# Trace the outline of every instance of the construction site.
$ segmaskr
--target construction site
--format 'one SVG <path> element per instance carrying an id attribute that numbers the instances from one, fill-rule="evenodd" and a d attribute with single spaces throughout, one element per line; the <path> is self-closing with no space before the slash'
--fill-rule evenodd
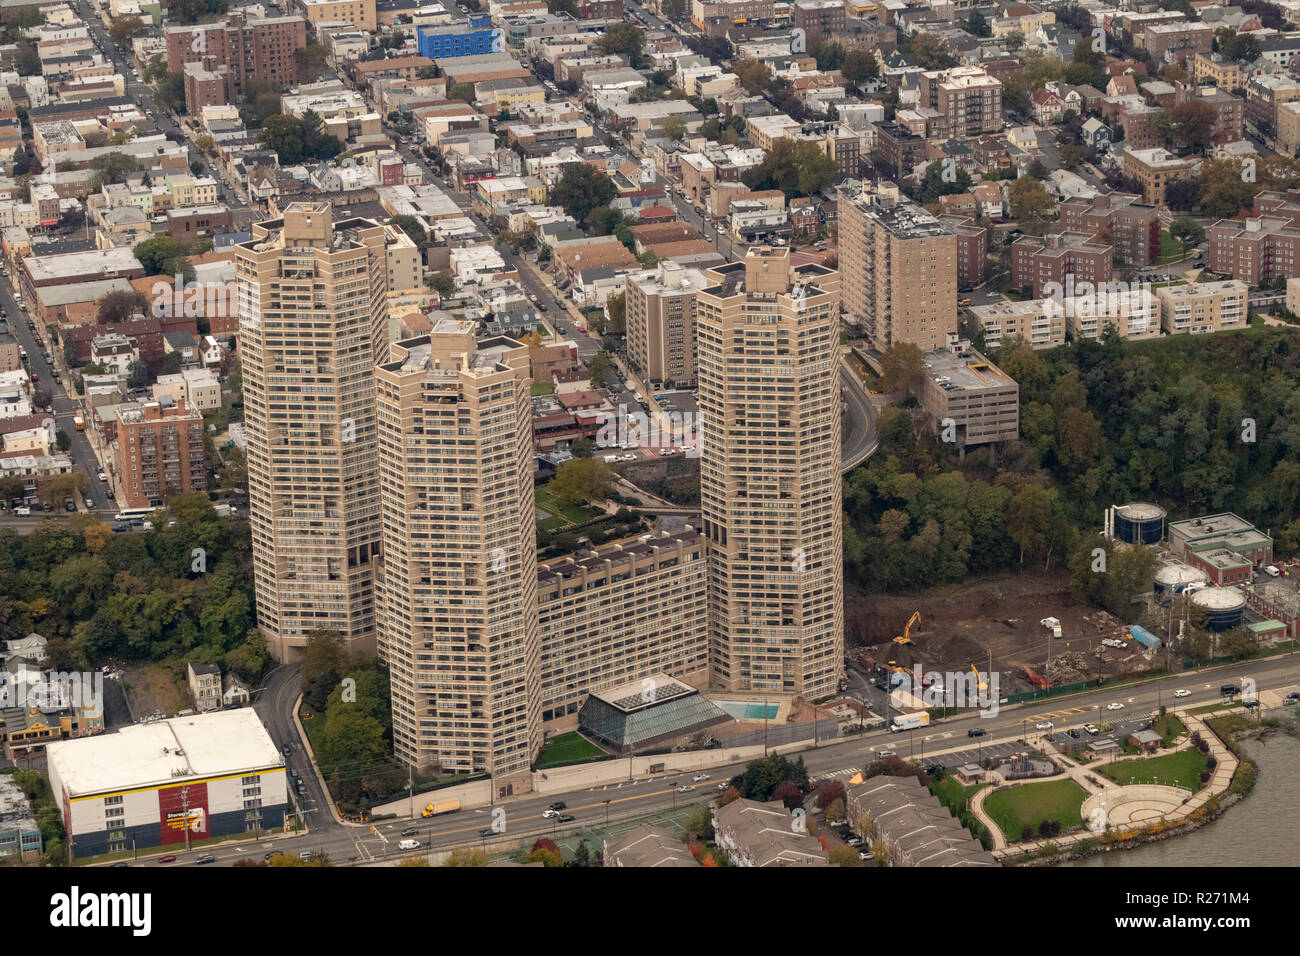
<path id="1" fill-rule="evenodd" d="M 867 595 L 846 591 L 847 655 L 850 666 L 873 682 L 897 670 L 954 673 L 974 671 L 978 681 L 989 671 L 997 672 L 1001 696 L 1100 678 L 1132 676 L 1155 666 L 1142 647 L 1130 637 L 1129 622 L 1079 602 L 1071 588 L 1068 574 L 1008 574 L 909 595 Z"/>

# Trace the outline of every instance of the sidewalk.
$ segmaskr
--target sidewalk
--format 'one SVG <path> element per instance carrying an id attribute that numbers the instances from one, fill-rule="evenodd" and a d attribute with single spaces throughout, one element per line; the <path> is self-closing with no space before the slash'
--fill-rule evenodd
<path id="1" fill-rule="evenodd" d="M 1152 812 L 1160 812 L 1156 818 L 1125 825 L 1122 830 L 1139 830 L 1156 823 L 1174 824 L 1187 819 L 1207 804 L 1210 799 L 1227 791 L 1238 766 L 1238 761 L 1229 749 L 1199 717 L 1183 711 L 1171 712 L 1187 727 L 1187 736 L 1175 747 L 1158 749 L 1153 754 L 1116 758 L 1114 762 L 1140 760 L 1176 753 L 1192 746 L 1191 737 L 1196 732 L 1210 745 L 1209 753 L 1217 762 L 1209 784 L 1170 807 L 1168 798 L 1162 799 L 1151 793 L 1158 790 L 1188 793 L 1177 788 L 1140 784 L 1121 786 L 1112 782 L 1099 786 L 1088 779 L 1088 775 L 1097 775 L 1101 764 L 1080 765 L 1059 754 L 1044 750 L 1048 757 L 1089 795 L 1087 800 L 1113 791 L 1132 791 L 1151 805 Z M 1059 776 L 996 783 L 979 791 L 971 801 L 971 811 L 989 831 L 994 841 L 994 856 L 1009 857 L 1033 853 L 1050 844 L 1063 849 L 1086 840 L 1098 838 L 1099 834 L 1087 828 L 1063 836 L 1009 845 L 1005 835 L 983 808 L 988 794 L 1008 787 L 1063 779 Z M 1027 745 L 1033 746 L 1032 736 Z"/>

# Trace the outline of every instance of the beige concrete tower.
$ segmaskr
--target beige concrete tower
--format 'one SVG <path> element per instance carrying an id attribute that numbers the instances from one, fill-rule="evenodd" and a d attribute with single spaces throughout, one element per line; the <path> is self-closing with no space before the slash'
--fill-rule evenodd
<path id="1" fill-rule="evenodd" d="M 841 203 L 840 266 L 843 273 L 844 311 L 867 326 L 873 346 L 882 351 L 899 342 L 913 343 L 926 351 L 946 346 L 947 336 L 957 330 L 957 238 L 950 228 L 921 207 L 884 196 L 864 197 Z"/>
<path id="2" fill-rule="evenodd" d="M 334 223 L 329 203 L 294 203 L 278 219 L 252 225 L 253 239 L 236 247 L 255 589 L 258 621 L 276 661 L 296 660 L 313 629 L 332 629 L 341 632 L 349 649 L 375 650 L 373 566 L 379 548 L 379 496 L 375 447 L 374 367 L 387 358 L 387 286 L 384 227 L 359 217 Z"/>
<path id="3" fill-rule="evenodd" d="M 378 583 L 381 652 L 390 665 L 395 753 L 406 763 L 446 773 L 489 772 L 500 797 L 526 790 L 541 741 L 541 687 L 535 520 L 532 472 L 533 446 L 528 349 L 507 337 L 475 341 L 475 323 L 445 319 L 427 335 L 394 344 L 392 359 L 377 370 L 384 555 Z"/>
<path id="4" fill-rule="evenodd" d="M 741 263 L 710 270 L 713 284 L 696 297 L 700 408 L 702 413 L 701 502 L 709 552 L 709 612 L 711 681 L 724 689 L 796 693 L 812 700 L 836 693 L 843 668 L 843 612 L 841 498 L 841 401 L 839 389 L 839 275 L 818 265 L 791 270 L 789 250 L 754 247 Z"/>

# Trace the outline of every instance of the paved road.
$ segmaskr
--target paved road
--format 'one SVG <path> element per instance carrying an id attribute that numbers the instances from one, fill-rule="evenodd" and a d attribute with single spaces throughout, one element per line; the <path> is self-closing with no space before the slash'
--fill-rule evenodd
<path id="1" fill-rule="evenodd" d="M 1050 718 L 1058 730 L 1107 721 L 1121 734 L 1135 728 L 1162 703 L 1190 708 L 1219 700 L 1219 685 L 1248 675 L 1256 680 L 1260 691 L 1289 689 L 1300 685 L 1300 657 L 1286 656 L 1261 662 L 1227 665 L 1200 673 L 1191 672 L 1137 686 L 1104 689 L 1043 702 L 1003 707 L 996 716 L 984 717 L 977 711 L 913 732 L 894 734 L 881 730 L 802 751 L 812 779 L 845 779 L 881 753 L 891 751 L 926 762 L 952 766 L 989 756 L 1002 756 L 1023 750 L 1022 733 L 1034 734 L 1033 723 Z M 707 770 L 710 779 L 695 783 L 687 773 L 652 779 L 639 778 L 561 793 L 523 796 L 504 805 L 505 836 L 482 836 L 480 832 L 492 825 L 494 807 L 470 809 L 431 820 L 402 820 L 377 825 L 378 836 L 365 827 L 339 826 L 322 812 L 308 812 L 311 834 L 202 851 L 216 855 L 219 866 L 275 849 L 295 853 L 305 850 L 325 853 L 336 863 L 363 862 L 400 854 L 394 849 L 403 829 L 414 827 L 422 844 L 437 849 L 474 845 L 487 848 L 510 843 L 522 836 L 559 835 L 602 824 L 606 816 L 648 813 L 682 804 L 705 802 L 717 793 L 717 785 L 744 770 L 741 762 Z M 287 708 L 296 694 L 296 670 L 273 673 L 270 684 L 256 706 L 279 744 L 289 728 Z M 564 825 L 541 815 L 553 801 L 564 801 L 575 822 Z M 180 854 L 178 865 L 192 864 L 201 851 Z M 1188 689 L 1192 696 L 1175 702 L 1171 694 L 1178 688 Z M 1111 701 L 1125 704 L 1123 712 L 1110 712 L 1106 708 Z M 986 731 L 983 737 L 971 739 L 966 733 L 975 727 Z M 320 797 L 312 793 L 307 807 Z M 142 859 L 138 865 L 158 865 Z"/>
<path id="2" fill-rule="evenodd" d="M 74 470 L 87 476 L 90 497 L 95 503 L 94 513 L 110 517 L 118 511 L 102 485 L 96 478 L 100 465 L 85 434 L 74 429 L 73 416 L 80 411 L 80 404 L 41 356 L 48 351 L 57 362 L 61 356 L 51 351 L 44 330 L 39 328 L 33 333 L 28 326 L 29 314 L 19 310 L 14 298 L 14 290 L 10 279 L 0 280 L 0 307 L 8 313 L 7 325 L 28 356 L 26 364 L 29 370 L 40 377 L 33 385 L 48 392 L 51 397 L 52 416 L 56 423 L 56 429 L 66 432 L 71 440 L 69 451 L 74 463 Z M 35 526 L 46 513 L 34 513 L 30 519 L 16 518 L 6 511 L 5 515 L 16 526 L 24 523 Z"/>

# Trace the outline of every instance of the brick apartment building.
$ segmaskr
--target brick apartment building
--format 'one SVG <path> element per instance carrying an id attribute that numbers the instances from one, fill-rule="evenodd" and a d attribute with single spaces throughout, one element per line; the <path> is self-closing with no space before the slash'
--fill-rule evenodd
<path id="1" fill-rule="evenodd" d="M 795 28 L 804 30 L 808 51 L 824 41 L 842 37 L 846 31 L 846 11 L 843 3 L 838 0 L 795 0 L 792 9 L 792 23 Z"/>
<path id="2" fill-rule="evenodd" d="M 1065 288 L 1068 277 L 1073 277 L 1074 284 L 1110 282 L 1113 274 L 1113 247 L 1107 243 L 1096 241 L 1096 237 L 1072 233 L 1043 236 L 1023 236 L 1012 245 L 1012 273 L 1013 287 L 1020 289 L 1031 289 L 1035 299 L 1046 296 L 1045 288 L 1051 283 Z"/>
<path id="3" fill-rule="evenodd" d="M 1060 203 L 1060 227 L 1063 232 L 1094 236 L 1113 245 L 1115 257 L 1132 265 L 1145 266 L 1154 264 L 1159 255 L 1159 240 L 1160 224 L 1157 207 L 1143 202 L 1135 195 L 1116 193 L 1087 200 L 1078 199 Z"/>
<path id="4" fill-rule="evenodd" d="M 918 106 L 936 110 L 947 118 L 951 135 L 959 139 L 976 139 L 987 134 L 1000 132 L 1003 128 L 1002 107 L 1002 82 L 978 67 L 959 67 L 944 71 L 928 71 L 921 74 Z"/>
<path id="5" fill-rule="evenodd" d="M 128 509 L 161 506 L 168 494 L 207 490 L 207 469 L 202 416 L 187 409 L 183 399 L 147 402 L 138 409 L 118 409 L 117 417 L 116 460 L 122 496 Z"/>
<path id="6" fill-rule="evenodd" d="M 957 238 L 957 274 L 959 285 L 966 288 L 978 285 L 985 280 L 988 250 L 988 230 L 974 221 L 973 217 L 960 215 L 939 216 L 940 221 L 947 225 Z"/>
<path id="7" fill-rule="evenodd" d="M 185 64 L 196 63 L 206 74 L 187 83 L 187 96 L 193 86 L 200 103 L 211 99 L 215 91 L 213 75 L 222 79 L 226 104 L 236 102 L 249 81 L 262 81 L 284 88 L 294 85 L 298 78 L 295 52 L 307 44 L 307 21 L 301 16 L 269 17 L 249 17 L 235 12 L 212 23 L 167 27 L 164 32 L 167 54 L 166 59 L 169 72 L 185 74 Z"/>

